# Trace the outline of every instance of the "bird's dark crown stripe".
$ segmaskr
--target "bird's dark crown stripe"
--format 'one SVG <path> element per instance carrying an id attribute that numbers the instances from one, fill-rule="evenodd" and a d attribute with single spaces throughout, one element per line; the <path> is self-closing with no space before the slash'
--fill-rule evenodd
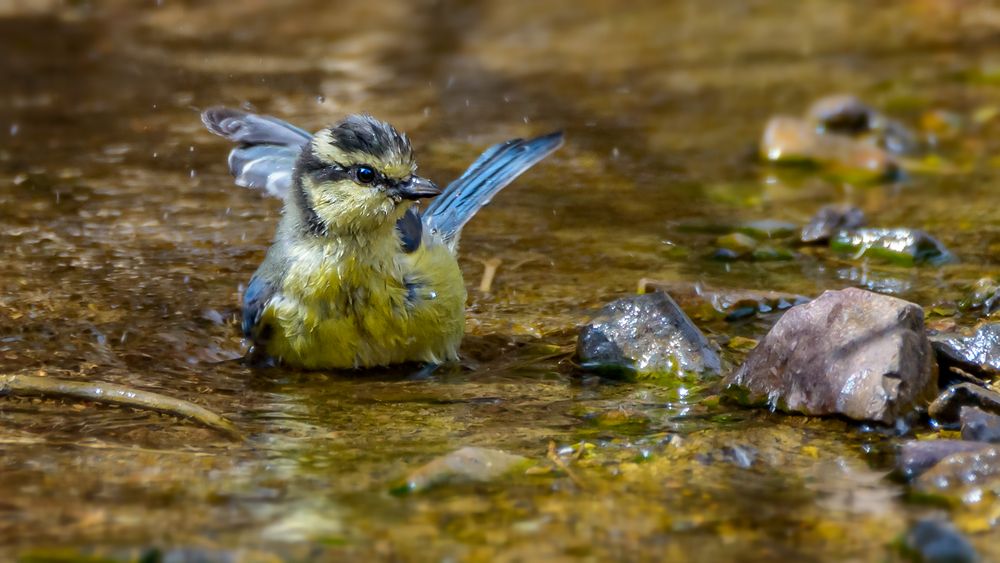
<path id="1" fill-rule="evenodd" d="M 338 125 L 330 129 L 331 141 L 344 152 L 360 155 L 369 155 L 382 159 L 388 158 L 393 155 L 406 156 L 412 152 L 408 139 L 389 125 L 370 117 L 353 115 L 348 117 Z"/>

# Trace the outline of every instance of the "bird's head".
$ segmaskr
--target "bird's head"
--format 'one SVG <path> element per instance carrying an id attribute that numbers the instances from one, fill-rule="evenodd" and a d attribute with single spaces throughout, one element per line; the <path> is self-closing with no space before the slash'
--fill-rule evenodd
<path id="1" fill-rule="evenodd" d="M 361 234 L 393 226 L 416 199 L 436 196 L 442 192 L 433 182 L 416 175 L 416 165 L 409 140 L 390 125 L 367 115 L 351 115 L 336 124 L 317 133 L 303 150 L 296 165 L 294 195 L 309 227 L 322 232 Z"/>

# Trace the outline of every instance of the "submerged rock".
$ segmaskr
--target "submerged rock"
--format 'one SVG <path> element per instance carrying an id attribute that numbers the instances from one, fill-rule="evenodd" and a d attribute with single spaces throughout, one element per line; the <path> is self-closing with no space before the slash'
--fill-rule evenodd
<path id="1" fill-rule="evenodd" d="M 772 408 L 812 415 L 840 414 L 856 420 L 875 421 L 890 424 L 929 402 L 937 388 L 937 373 L 930 345 L 924 333 L 922 308 L 912 303 L 859 289 L 851 288 L 839 291 L 828 291 L 813 301 L 792 308 L 780 319 L 739 369 L 726 379 L 725 384 L 743 403 L 766 404 Z"/>
<path id="2" fill-rule="evenodd" d="M 765 261 L 788 260 L 794 259 L 795 254 L 789 249 L 764 243 L 750 235 L 743 232 L 735 232 L 717 238 L 716 242 L 719 247 L 714 254 L 715 258 L 721 260 L 734 260 L 747 258 L 757 261 Z"/>
<path id="3" fill-rule="evenodd" d="M 529 463 L 528 458 L 496 450 L 479 447 L 464 447 L 458 450 L 437 458 L 409 473 L 402 484 L 392 489 L 394 493 L 420 492 L 435 486 L 453 482 L 486 482 L 497 478 Z"/>
<path id="4" fill-rule="evenodd" d="M 932 344 L 943 365 L 954 365 L 968 372 L 988 378 L 1000 376 L 1000 323 L 990 323 L 980 327 L 974 335 L 968 337 L 956 336 L 939 336 L 932 338 Z"/>
<path id="5" fill-rule="evenodd" d="M 917 522 L 907 531 L 903 541 L 903 550 L 916 561 L 923 563 L 975 563 L 979 558 L 972 544 L 950 523 L 936 520 L 928 519 Z"/>
<path id="6" fill-rule="evenodd" d="M 940 424 L 945 425 L 954 425 L 960 422 L 960 415 L 962 407 L 975 406 L 985 411 L 993 413 L 1000 414 L 1000 394 L 972 383 L 962 383 L 948 388 L 933 401 L 928 410 L 928 414 Z"/>
<path id="7" fill-rule="evenodd" d="M 977 407 L 966 406 L 961 408 L 960 414 L 961 430 L 961 435 L 964 440 L 979 441 L 994 443 L 1000 443 L 1000 416 L 984 411 Z"/>
<path id="8" fill-rule="evenodd" d="M 969 290 L 968 295 L 959 302 L 959 307 L 965 310 L 973 310 L 978 309 L 983 316 L 987 316 L 997 310 L 1000 310 L 1000 285 L 993 278 L 982 278 L 975 283 Z"/>
<path id="9" fill-rule="evenodd" d="M 941 439 L 939 440 L 910 440 L 900 445 L 895 468 L 897 473 L 908 480 L 915 478 L 944 459 L 956 453 L 975 451 L 989 447 L 989 443 Z"/>
<path id="10" fill-rule="evenodd" d="M 792 117 L 778 116 L 771 119 L 767 124 L 761 140 L 760 149 L 761 157 L 768 161 L 778 163 L 812 163 L 824 166 L 839 174 L 871 180 L 890 178 L 898 173 L 898 165 L 889 154 L 877 146 L 845 136 L 823 134 L 810 122 Z"/>
<path id="11" fill-rule="evenodd" d="M 785 310 L 793 306 L 808 302 L 810 298 L 802 295 L 777 291 L 762 290 L 713 288 L 700 284 L 686 284 L 642 278 L 639 284 L 639 291 L 643 293 L 651 291 L 665 291 L 673 295 L 686 304 L 691 303 L 693 307 L 699 307 L 703 310 L 706 304 L 710 307 L 712 312 L 724 315 L 726 320 L 737 320 L 759 314 L 765 314 Z M 708 317 L 715 316 L 709 313 Z"/>
<path id="12" fill-rule="evenodd" d="M 873 257 L 902 265 L 912 265 L 920 263 L 940 264 L 951 261 L 954 257 L 941 243 L 924 231 L 914 229 L 898 228 L 891 229 L 881 228 L 870 228 L 839 232 L 830 240 L 830 245 L 833 250 L 852 253 L 854 258 Z"/>
<path id="13" fill-rule="evenodd" d="M 839 231 L 861 228 L 865 222 L 865 216 L 861 209 L 845 205 L 828 205 L 821 208 L 817 213 L 801 231 L 800 240 L 804 243 L 825 243 Z"/>
<path id="14" fill-rule="evenodd" d="M 619 299 L 605 306 L 590 323 L 584 326 L 579 334 L 577 352 L 582 365 L 586 368 L 612 375 L 648 375 L 696 373 L 701 374 L 718 374 L 721 370 L 721 360 L 711 344 L 668 294 L 662 291 Z"/>
<path id="15" fill-rule="evenodd" d="M 946 457 L 918 477 L 915 483 L 917 489 L 924 492 L 948 493 L 948 492 L 961 494 L 960 489 L 966 486 L 987 487 L 997 485 L 1000 480 L 1000 446 L 991 445 L 984 447 L 955 453 Z"/>

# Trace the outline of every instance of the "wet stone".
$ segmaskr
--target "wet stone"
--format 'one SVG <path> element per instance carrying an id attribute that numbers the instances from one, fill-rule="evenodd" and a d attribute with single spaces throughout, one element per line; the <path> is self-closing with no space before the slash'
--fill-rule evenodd
<path id="1" fill-rule="evenodd" d="M 682 374 L 686 373 L 717 374 L 721 371 L 721 360 L 711 344 L 668 294 L 662 291 L 619 299 L 605 306 L 592 321 L 581 329 L 578 340 L 578 355 L 583 367 L 611 376 Z"/>
<path id="2" fill-rule="evenodd" d="M 848 136 L 872 141 L 891 153 L 904 155 L 919 152 L 920 144 L 918 137 L 899 121 L 892 119 L 878 111 L 855 96 L 847 94 L 838 94 L 824 97 L 814 102 L 807 112 L 806 117 L 821 133 Z"/>
<path id="3" fill-rule="evenodd" d="M 861 209 L 845 205 L 828 205 L 821 208 L 817 213 L 802 230 L 800 236 L 801 242 L 810 244 L 817 243 L 825 243 L 839 231 L 856 229 L 863 226 L 865 222 L 865 216 Z"/>
<path id="4" fill-rule="evenodd" d="M 839 291 L 828 291 L 815 300 L 788 310 L 736 372 L 727 377 L 725 384 L 731 395 L 741 402 L 811 415 L 843 415 L 856 420 L 892 424 L 929 402 L 938 387 L 936 367 L 923 325 L 923 311 L 919 306 L 899 299 L 853 288 Z"/>
<path id="5" fill-rule="evenodd" d="M 813 123 L 823 132 L 850 135 L 858 135 L 869 132 L 873 129 L 877 116 L 877 112 L 854 95 L 846 94 L 835 94 L 818 99 L 809 108 L 806 113 L 806 119 Z"/>
<path id="6" fill-rule="evenodd" d="M 953 365 L 973 374 L 989 378 L 1000 376 L 1000 323 L 990 323 L 980 327 L 974 335 L 968 337 L 954 336 L 938 336 L 931 339 L 933 347 L 943 365 Z"/>
<path id="7" fill-rule="evenodd" d="M 902 477 L 908 480 L 915 478 L 934 466 L 942 460 L 954 454 L 959 453 L 979 450 L 989 446 L 989 443 L 941 439 L 939 440 L 911 440 L 901 444 L 896 459 L 895 471 Z"/>
<path id="8" fill-rule="evenodd" d="M 961 408 L 960 414 L 961 430 L 961 435 L 964 440 L 979 441 L 994 443 L 1000 443 L 1000 416 L 982 410 L 977 407 L 966 406 Z"/>
<path id="9" fill-rule="evenodd" d="M 988 487 L 1000 484 L 1000 446 L 988 445 L 986 447 L 955 453 L 946 457 L 918 477 L 914 483 L 917 490 L 930 493 L 961 494 L 961 489 L 966 486 L 981 487 Z"/>
<path id="10" fill-rule="evenodd" d="M 903 544 L 904 549 L 913 560 L 923 563 L 974 563 L 979 560 L 976 551 L 968 539 L 949 523 L 936 520 L 928 519 L 919 521 L 912 525 L 906 533 Z"/>
<path id="11" fill-rule="evenodd" d="M 991 413 L 1000 414 L 1000 394 L 972 383 L 962 383 L 948 388 L 935 399 L 928 409 L 928 414 L 941 425 L 950 426 L 958 425 L 962 408 L 968 406 L 974 406 Z"/>
<path id="12" fill-rule="evenodd" d="M 786 310 L 793 306 L 808 302 L 811 298 L 798 294 L 767 290 L 711 288 L 700 284 L 683 284 L 647 279 L 640 280 L 639 292 L 667 291 L 685 303 L 697 302 L 702 305 L 708 304 L 714 312 L 725 315 L 726 320 L 732 321 L 756 315 Z"/>
<path id="13" fill-rule="evenodd" d="M 758 247 L 759 243 L 756 239 L 746 234 L 737 232 L 721 236 L 716 239 L 716 243 L 719 248 L 715 258 L 722 259 L 735 259 L 749 255 Z"/>
<path id="14" fill-rule="evenodd" d="M 839 135 L 824 135 L 812 124 L 805 120 L 784 116 L 776 116 L 767 123 L 760 144 L 761 158 L 770 162 L 792 164 L 818 164 L 840 175 L 863 180 L 879 180 L 893 177 L 898 171 L 898 166 L 889 154 L 874 144 Z"/>
<path id="15" fill-rule="evenodd" d="M 877 258 L 900 265 L 912 265 L 924 263 L 936 265 L 952 261 L 954 257 L 943 244 L 924 231 L 914 229 L 898 228 L 889 229 L 881 228 L 872 228 L 838 232 L 830 241 L 830 246 L 833 250 L 851 253 L 855 259 L 866 257 Z"/>
<path id="16" fill-rule="evenodd" d="M 959 302 L 959 307 L 964 310 L 978 310 L 982 316 L 986 316 L 1000 309 L 1000 284 L 991 278 L 982 278 L 975 283 L 969 290 L 968 295 Z"/>

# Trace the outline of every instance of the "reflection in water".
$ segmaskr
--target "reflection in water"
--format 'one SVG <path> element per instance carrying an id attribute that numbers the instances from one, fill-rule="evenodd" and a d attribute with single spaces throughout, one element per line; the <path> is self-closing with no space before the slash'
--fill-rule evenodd
<path id="1" fill-rule="evenodd" d="M 640 278 L 816 294 L 827 288 L 863 284 L 929 304 L 999 267 L 1000 215 L 988 202 L 996 175 L 981 156 L 996 153 L 990 121 L 950 151 L 955 160 L 977 167 L 977 182 L 962 174 L 915 176 L 896 186 L 852 186 L 815 175 L 766 171 L 750 157 L 766 117 L 778 111 L 801 113 L 810 100 L 833 91 L 855 91 L 908 120 L 936 106 L 960 112 L 995 98 L 994 80 L 965 81 L 990 67 L 978 46 L 989 38 L 987 3 L 903 2 L 882 6 L 782 1 L 764 4 L 641 1 L 625 9 L 613 2 L 349 2 L 111 2 L 0 7 L 0 235 L 7 257 L 0 266 L 0 359 L 2 370 L 114 381 L 190 399 L 231 417 L 253 437 L 238 445 L 166 416 L 88 405 L 6 398 L 0 406 L 3 494 L 0 540 L 5 546 L 101 546 L 99 553 L 135 554 L 148 545 L 225 549 L 237 545 L 303 558 L 317 553 L 390 557 L 413 553 L 475 559 L 558 556 L 721 560 L 765 557 L 871 559 L 918 509 L 893 500 L 900 489 L 869 468 L 860 445 L 880 448 L 885 439 L 844 424 L 729 410 L 707 387 L 616 383 L 579 376 L 570 359 L 576 326 L 598 305 L 633 290 Z M 462 268 L 471 291 L 464 365 L 417 381 L 404 369 L 366 375 L 246 368 L 237 326 L 239 295 L 270 242 L 280 205 L 232 185 L 223 160 L 228 148 L 200 128 L 198 110 L 214 104 L 241 105 L 317 129 L 348 112 L 368 111 L 411 133 L 425 175 L 440 181 L 453 177 L 486 146 L 503 139 L 564 128 L 569 143 L 544 166 L 517 182 L 470 224 L 463 238 Z M 764 218 L 802 223 L 824 202 L 859 204 L 875 226 L 926 228 L 961 258 L 958 264 L 901 270 L 877 264 L 846 265 L 805 251 L 794 261 L 721 263 L 710 259 L 717 234 L 691 225 L 730 226 Z M 387 495 L 388 483 L 429 458 L 466 445 L 500 448 L 543 461 L 550 440 L 574 450 L 585 491 L 559 473 L 398 498 Z M 715 319 L 702 325 L 710 337 L 763 335 L 768 322 L 727 323 Z M 489 293 L 476 291 L 485 260 L 502 259 Z M 282 542 L 309 539 L 308 548 Z"/>

